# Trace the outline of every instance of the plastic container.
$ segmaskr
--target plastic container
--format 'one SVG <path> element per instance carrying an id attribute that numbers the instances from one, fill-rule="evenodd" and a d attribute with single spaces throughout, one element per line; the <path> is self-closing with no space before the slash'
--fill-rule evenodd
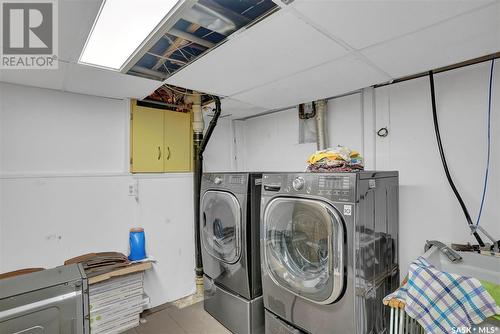
<path id="1" fill-rule="evenodd" d="M 131 261 L 136 261 L 141 260 L 146 258 L 145 241 L 145 236 L 144 229 L 141 227 L 131 228 L 129 233 L 130 249 L 130 254 L 127 258 Z"/>

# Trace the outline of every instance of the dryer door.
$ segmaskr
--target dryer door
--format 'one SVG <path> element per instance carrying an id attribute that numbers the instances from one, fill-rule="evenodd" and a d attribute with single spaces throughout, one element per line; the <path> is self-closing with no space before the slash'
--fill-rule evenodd
<path id="1" fill-rule="evenodd" d="M 229 264 L 235 263 L 239 260 L 241 253 L 241 208 L 237 199 L 234 195 L 227 191 L 206 191 L 201 202 L 201 220 L 202 228 L 201 230 L 203 246 L 208 253 L 219 260 Z"/>
<path id="2" fill-rule="evenodd" d="M 323 201 L 297 198 L 279 197 L 270 202 L 264 211 L 264 253 L 265 269 L 276 284 L 298 296 L 319 304 L 329 304 L 337 300 L 341 295 L 344 289 L 344 225 L 340 216 L 335 208 Z"/>

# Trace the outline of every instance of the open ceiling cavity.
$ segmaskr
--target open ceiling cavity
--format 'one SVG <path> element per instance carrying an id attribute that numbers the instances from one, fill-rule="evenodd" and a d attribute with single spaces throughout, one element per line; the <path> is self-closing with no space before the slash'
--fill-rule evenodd
<path id="1" fill-rule="evenodd" d="M 213 96 L 202 93 L 196 92 L 189 89 L 166 84 L 164 84 L 148 96 L 142 100 L 138 101 L 138 103 L 146 106 L 151 105 L 161 106 L 163 108 L 175 111 L 186 112 L 191 110 L 191 105 L 185 101 L 187 97 L 197 94 L 201 94 L 201 101 L 203 106 L 213 102 Z"/>
<path id="2" fill-rule="evenodd" d="M 187 0 L 174 14 L 170 16 L 159 30 L 135 53 L 121 71 L 128 74 L 162 81 L 226 40 L 228 36 L 241 29 L 246 28 L 280 8 L 271 0 L 201 0 L 191 1 Z"/>

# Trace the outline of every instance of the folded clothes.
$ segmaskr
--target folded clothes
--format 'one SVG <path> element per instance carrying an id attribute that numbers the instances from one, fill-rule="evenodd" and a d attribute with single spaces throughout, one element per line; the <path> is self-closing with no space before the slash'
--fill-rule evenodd
<path id="1" fill-rule="evenodd" d="M 338 146 L 332 149 L 332 148 L 316 152 L 310 156 L 307 162 L 309 163 L 307 170 L 309 172 L 350 172 L 364 169 L 363 159 L 359 152 L 355 151 L 343 146 Z"/>
<path id="2" fill-rule="evenodd" d="M 350 172 L 359 170 L 363 170 L 363 166 L 352 166 L 345 164 L 343 165 L 333 166 L 329 166 L 309 165 L 307 169 L 307 172 L 316 172 L 320 173 L 327 172 Z"/>
<path id="3" fill-rule="evenodd" d="M 405 304 L 405 312 L 412 318 L 418 321 L 426 333 L 443 334 L 453 333 L 453 328 L 469 328 L 474 324 L 479 324 L 487 318 L 500 314 L 500 308 L 490 294 L 477 279 L 441 271 L 434 267 L 424 259 L 420 257 L 410 265 L 407 282 L 393 293 L 383 298 L 386 305 L 390 301 L 397 300 Z"/>

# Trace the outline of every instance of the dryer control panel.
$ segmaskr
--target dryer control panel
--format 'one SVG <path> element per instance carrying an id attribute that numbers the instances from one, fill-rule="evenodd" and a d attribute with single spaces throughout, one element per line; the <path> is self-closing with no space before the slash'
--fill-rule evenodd
<path id="1" fill-rule="evenodd" d="M 248 187 L 249 173 L 204 173 L 202 177 L 202 190 L 211 189 L 220 189 L 235 193 L 239 193 L 244 194 L 248 192 Z"/>
<path id="2" fill-rule="evenodd" d="M 265 174 L 263 178 L 263 191 L 267 193 L 279 193 L 292 195 L 299 194 L 322 196 L 336 202 L 355 202 L 356 174 L 352 173 L 291 173 L 289 174 Z"/>

